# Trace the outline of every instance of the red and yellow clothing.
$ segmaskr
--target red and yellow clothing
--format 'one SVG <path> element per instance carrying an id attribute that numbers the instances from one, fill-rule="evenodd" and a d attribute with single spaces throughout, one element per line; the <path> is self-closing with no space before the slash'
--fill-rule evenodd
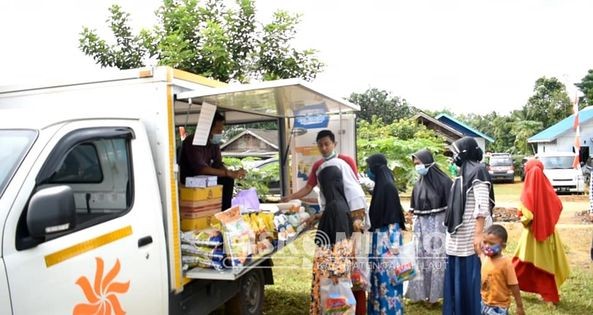
<path id="1" fill-rule="evenodd" d="M 481 295 L 483 303 L 489 306 L 497 306 L 507 308 L 510 306 L 511 298 L 511 291 L 509 286 L 518 284 L 518 282 L 512 262 L 509 257 L 500 256 L 495 258 L 489 257 L 485 257 L 482 262 L 481 273 Z"/>
<path id="2" fill-rule="evenodd" d="M 570 271 L 561 240 L 555 228 L 560 216 L 563 207 L 552 186 L 543 173 L 543 164 L 538 160 L 532 160 L 525 164 L 526 173 L 525 182 L 521 198 L 521 204 L 519 208 L 519 214 L 524 227 L 515 253 L 513 258 L 513 262 L 521 290 L 540 294 L 544 300 L 555 303 L 559 301 L 558 287 L 568 278 Z"/>

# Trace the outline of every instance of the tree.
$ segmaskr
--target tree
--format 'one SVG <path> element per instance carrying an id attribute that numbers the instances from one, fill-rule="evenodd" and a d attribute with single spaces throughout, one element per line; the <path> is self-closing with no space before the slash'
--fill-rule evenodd
<path id="1" fill-rule="evenodd" d="M 361 94 L 352 93 L 349 98 L 350 102 L 357 104 L 361 106 L 361 110 L 358 114 L 358 118 L 371 122 L 373 116 L 381 117 L 384 122 L 389 123 L 397 121 L 404 118 L 408 118 L 414 114 L 417 110 L 408 105 L 407 101 L 396 96 L 392 96 L 390 92 L 384 90 L 380 90 L 376 88 L 371 88 Z"/>
<path id="2" fill-rule="evenodd" d="M 580 108 L 582 108 L 586 106 L 593 105 L 593 69 L 590 69 L 585 77 L 584 76 L 580 83 L 575 84 L 584 95 L 584 96 L 580 98 Z"/>
<path id="3" fill-rule="evenodd" d="M 150 30 L 142 29 L 137 36 L 133 34 L 128 22 L 130 14 L 123 11 L 120 6 L 114 5 L 109 8 L 110 16 L 107 21 L 115 39 L 115 44 L 109 44 L 93 30 L 85 26 L 80 34 L 79 47 L 85 54 L 93 57 L 95 61 L 103 67 L 114 67 L 126 69 L 144 66 L 152 59 L 156 59 L 160 65 L 166 65 L 226 82 L 232 81 L 247 82 L 251 80 L 264 80 L 299 77 L 311 81 L 324 66 L 315 56 L 316 51 L 310 49 L 298 50 L 291 46 L 300 17 L 283 11 L 275 11 L 272 23 L 264 25 L 255 21 L 255 0 L 236 0 L 235 7 L 228 7 L 225 1 L 209 0 L 202 2 L 195 0 L 165 0 L 156 13 L 159 22 Z"/>
<path id="4" fill-rule="evenodd" d="M 567 94 L 565 86 L 555 77 L 550 78 L 542 77 L 536 80 L 534 88 L 534 95 L 530 97 L 527 103 L 523 108 L 524 116 L 528 120 L 541 122 L 544 129 L 550 126 L 572 114 L 572 108 L 570 100 Z"/>
<path id="5" fill-rule="evenodd" d="M 411 119 L 402 119 L 387 125 L 383 123 L 382 119 L 374 115 L 370 122 L 365 120 L 361 120 L 357 129 L 357 142 L 358 164 L 363 170 L 366 165 L 366 158 L 375 153 L 383 153 L 387 158 L 390 168 L 394 174 L 397 188 L 401 191 L 405 191 L 413 184 L 417 177 L 411 157 L 413 153 L 423 148 L 429 149 L 433 154 L 437 162 L 443 167 L 446 165 L 446 159 L 443 153 L 445 149 L 445 141 L 423 125 Z"/>

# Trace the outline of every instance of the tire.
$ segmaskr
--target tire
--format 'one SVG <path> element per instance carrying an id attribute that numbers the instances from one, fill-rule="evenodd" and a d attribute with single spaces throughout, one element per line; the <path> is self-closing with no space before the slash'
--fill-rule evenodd
<path id="1" fill-rule="evenodd" d="M 239 292 L 225 304 L 225 310 L 227 314 L 256 315 L 261 314 L 264 300 L 264 277 L 261 269 L 254 269 L 249 272 L 240 278 L 241 283 Z"/>

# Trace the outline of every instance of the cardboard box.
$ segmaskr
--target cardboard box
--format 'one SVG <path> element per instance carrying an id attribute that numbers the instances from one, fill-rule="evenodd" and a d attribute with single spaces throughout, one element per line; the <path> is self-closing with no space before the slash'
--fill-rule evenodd
<path id="1" fill-rule="evenodd" d="M 200 176 L 186 177 L 185 184 L 186 187 L 208 187 L 208 180 L 209 176 L 208 176 L 198 175 Z"/>
<path id="2" fill-rule="evenodd" d="M 222 198 L 222 185 L 215 186 L 202 188 L 189 187 L 181 186 L 180 191 L 180 201 L 199 201 L 213 199 L 218 198 Z"/>
<path id="3" fill-rule="evenodd" d="M 216 176 L 208 176 L 207 181 L 207 186 L 210 187 L 218 185 L 218 177 Z"/>
<path id="4" fill-rule="evenodd" d="M 181 221 L 181 230 L 185 232 L 186 231 L 199 230 L 209 228 L 211 223 L 211 216 L 207 217 L 189 219 L 191 218 L 182 218 Z"/>

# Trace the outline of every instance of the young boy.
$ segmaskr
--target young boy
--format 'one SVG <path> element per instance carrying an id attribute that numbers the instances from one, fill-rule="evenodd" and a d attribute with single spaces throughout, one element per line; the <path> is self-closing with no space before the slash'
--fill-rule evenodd
<path id="1" fill-rule="evenodd" d="M 508 310 L 511 302 L 510 298 L 511 292 L 514 297 L 516 304 L 516 314 L 520 315 L 524 315 L 524 311 L 516 274 L 510 258 L 503 256 L 502 251 L 506 246 L 507 238 L 507 231 L 503 226 L 495 224 L 489 227 L 486 231 L 482 242 L 482 246 L 481 289 L 482 304 L 481 315 L 491 315 L 508 314 Z"/>

